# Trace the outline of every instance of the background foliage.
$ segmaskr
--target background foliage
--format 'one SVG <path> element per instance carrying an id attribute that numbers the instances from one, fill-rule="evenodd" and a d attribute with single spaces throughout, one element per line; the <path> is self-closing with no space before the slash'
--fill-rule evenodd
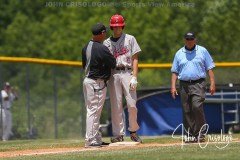
<path id="1" fill-rule="evenodd" d="M 125 32 L 135 36 L 142 50 L 139 60 L 145 63 L 168 63 L 172 62 L 174 55 L 179 48 L 183 46 L 183 36 L 186 31 L 193 31 L 197 34 L 198 44 L 207 48 L 211 54 L 215 62 L 235 61 L 239 61 L 240 53 L 240 47 L 239 43 L 240 33 L 240 14 L 239 9 L 240 5 L 240 1 L 236 0 L 188 0 L 134 1 L 102 1 L 96 0 L 92 1 L 70 0 L 53 1 L 45 0 L 0 0 L 0 56 L 6 56 L 29 57 L 51 59 L 81 61 L 81 49 L 87 43 L 91 37 L 90 27 L 97 22 L 102 22 L 107 25 L 111 16 L 116 13 L 120 13 L 125 17 L 126 23 Z M 75 68 L 59 67 L 57 70 L 58 74 L 57 79 L 59 89 L 58 94 L 59 116 L 63 118 L 59 119 L 60 136 L 65 137 L 72 136 L 73 128 L 79 128 L 81 111 L 79 109 L 79 99 L 82 95 L 81 80 L 81 71 Z M 47 116 L 48 112 L 52 114 L 53 108 L 52 95 L 53 97 L 52 67 L 43 65 L 37 66 L 31 65 L 30 72 L 31 106 L 34 106 L 32 110 L 32 118 L 37 112 L 38 116 L 35 119 L 36 126 L 40 126 L 41 133 L 40 137 L 45 137 L 50 136 L 45 131 L 52 131 L 53 119 Z M 9 81 L 15 85 L 21 93 L 21 98 L 17 104 L 22 107 L 22 112 L 17 110 L 18 114 L 14 114 L 15 118 L 15 122 L 19 119 L 20 122 L 14 124 L 17 131 L 23 134 L 26 129 L 26 123 L 22 124 L 21 121 L 27 121 L 25 116 L 26 93 L 24 93 L 25 87 L 26 68 L 21 64 L 9 64 L 1 63 L 1 81 Z M 169 82 L 171 74 L 169 69 L 155 70 L 141 69 L 139 75 L 139 88 L 162 86 L 170 86 Z M 216 81 L 218 84 L 233 83 L 239 83 L 240 75 L 239 69 L 235 68 L 225 68 L 227 69 L 216 68 Z M 76 135 L 80 132 L 76 129 Z"/>

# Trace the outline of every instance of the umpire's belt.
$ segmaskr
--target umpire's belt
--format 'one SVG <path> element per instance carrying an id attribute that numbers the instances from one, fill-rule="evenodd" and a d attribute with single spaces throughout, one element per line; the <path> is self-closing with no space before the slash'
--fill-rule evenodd
<path id="1" fill-rule="evenodd" d="M 205 81 L 205 78 L 201 78 L 197 80 L 187 80 L 189 81 L 180 80 L 180 82 L 185 83 L 197 83 Z"/>
<path id="2" fill-rule="evenodd" d="M 129 67 L 117 67 L 114 69 L 119 70 L 125 70 L 123 71 L 127 70 L 131 70 L 131 68 Z"/>

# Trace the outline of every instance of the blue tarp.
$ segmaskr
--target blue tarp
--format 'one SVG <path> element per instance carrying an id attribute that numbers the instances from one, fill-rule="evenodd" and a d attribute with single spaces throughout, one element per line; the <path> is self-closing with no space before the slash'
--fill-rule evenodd
<path id="1" fill-rule="evenodd" d="M 172 134 L 178 125 L 182 123 L 182 111 L 180 99 L 180 95 L 174 100 L 171 96 L 170 92 L 163 91 L 157 94 L 151 96 L 147 96 L 138 100 L 137 104 L 138 112 L 138 122 L 140 126 L 140 130 L 138 132 L 139 135 L 150 136 Z M 220 133 L 222 128 L 221 113 L 221 103 L 216 104 L 210 103 L 212 104 L 204 104 L 204 110 L 206 118 L 207 123 L 209 126 L 209 133 Z M 226 121 L 233 120 L 233 115 L 229 115 L 225 116 Z M 176 133 L 180 134 L 182 130 L 178 129 Z M 128 117 L 127 110 L 125 110 L 126 117 Z M 128 128 L 128 120 L 126 120 L 126 125 Z M 230 108 L 232 104 L 228 104 Z M 229 128 L 226 126 L 226 130 Z"/>

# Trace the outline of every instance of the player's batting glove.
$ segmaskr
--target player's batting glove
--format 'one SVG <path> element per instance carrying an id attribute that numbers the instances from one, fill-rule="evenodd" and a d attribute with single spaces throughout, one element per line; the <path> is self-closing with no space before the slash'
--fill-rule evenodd
<path id="1" fill-rule="evenodd" d="M 137 82 L 138 84 L 137 79 L 134 75 L 131 79 L 130 84 L 130 90 L 135 90 L 137 86 Z"/>

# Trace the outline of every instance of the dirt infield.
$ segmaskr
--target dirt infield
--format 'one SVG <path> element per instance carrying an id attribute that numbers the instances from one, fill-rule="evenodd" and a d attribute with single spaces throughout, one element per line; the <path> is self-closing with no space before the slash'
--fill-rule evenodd
<path id="1" fill-rule="evenodd" d="M 156 143 L 142 144 L 134 146 L 112 146 L 96 148 L 86 148 L 82 147 L 68 148 L 48 148 L 29 150 L 20 150 L 12 151 L 0 152 L 0 158 L 20 157 L 23 156 L 35 156 L 39 155 L 56 154 L 60 154 L 73 153 L 80 152 L 97 150 L 101 151 L 112 150 L 121 150 L 128 149 L 132 148 L 132 149 L 136 148 L 140 148 L 159 147 L 165 147 L 176 146 L 180 146 L 184 143 L 178 142 L 180 143 L 174 143 L 162 144 Z M 184 144 L 185 145 L 198 145 L 198 143 L 192 143 L 190 144 Z M 239 143 L 240 141 L 232 141 L 235 143 Z M 209 142 L 209 143 L 213 144 L 210 142 Z"/>
<path id="2" fill-rule="evenodd" d="M 74 147 L 76 148 L 48 148 L 29 150 L 22 150 L 12 151 L 0 152 L 0 158 L 7 158 L 12 157 L 27 156 L 41 155 L 54 154 L 60 154 L 71 153 L 88 151 L 97 150 L 116 150 L 123 149 L 136 148 L 155 147 L 161 147 L 172 146 L 181 145 L 181 143 L 162 144 L 156 143 L 152 143 L 150 144 L 142 144 L 135 146 L 115 146 L 109 147 L 111 146 L 106 147 L 94 148 Z"/>

